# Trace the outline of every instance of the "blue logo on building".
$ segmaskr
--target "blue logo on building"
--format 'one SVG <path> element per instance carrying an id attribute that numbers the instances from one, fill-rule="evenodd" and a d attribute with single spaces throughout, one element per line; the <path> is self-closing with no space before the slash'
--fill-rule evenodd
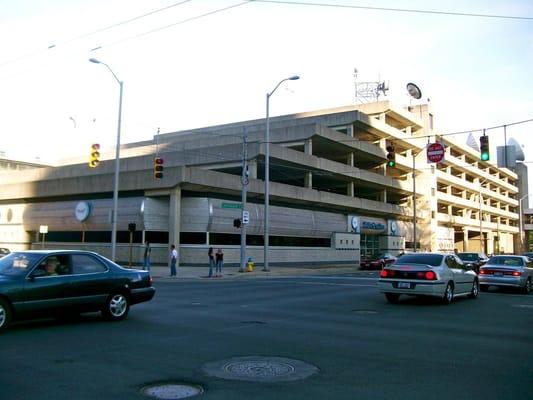
<path id="1" fill-rule="evenodd" d="M 373 230 L 383 230 L 385 229 L 385 225 L 381 223 L 376 222 L 364 221 L 363 222 L 362 226 L 364 229 Z"/>

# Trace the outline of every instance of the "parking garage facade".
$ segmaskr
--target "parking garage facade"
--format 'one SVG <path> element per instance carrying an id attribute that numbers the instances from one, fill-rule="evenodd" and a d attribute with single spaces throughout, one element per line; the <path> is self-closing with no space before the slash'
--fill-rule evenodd
<path id="1" fill-rule="evenodd" d="M 386 101 L 270 118 L 270 263 L 329 263 L 358 265 L 361 256 L 415 250 L 451 251 L 474 246 L 476 229 L 485 235 L 479 246 L 493 245 L 492 224 L 498 223 L 498 246 L 510 247 L 517 227 L 515 174 L 511 171 L 501 170 L 491 164 L 475 161 L 475 153 L 448 140 L 446 163 L 428 165 L 424 151 L 430 135 L 438 136 L 432 129 L 432 114 L 426 105 L 402 109 Z M 152 140 L 122 145 L 117 228 L 117 261 L 140 263 L 145 240 L 152 242 L 152 262 L 167 264 L 169 244 L 177 244 L 181 264 L 206 264 L 208 247 L 223 248 L 227 263 L 239 263 L 241 229 L 234 226 L 234 220 L 241 217 L 242 167 L 248 170 L 246 210 L 250 215 L 246 239 L 248 255 L 258 264 L 263 262 L 265 148 L 263 119 L 162 134 Z M 85 248 L 110 256 L 114 151 L 102 153 L 103 160 L 97 168 L 88 168 L 84 159 L 55 167 L 3 172 L 0 187 L 0 244 L 12 248 Z M 157 144 L 158 156 L 164 159 L 163 179 L 153 178 L 153 163 Z M 396 152 L 396 166 L 387 168 L 386 147 L 392 144 Z M 485 197 L 481 213 L 473 186 L 478 182 Z M 490 217 L 480 231 L 478 218 L 486 218 Z M 247 138 L 245 163 L 243 157 L 243 136 Z M 40 233 L 45 225 L 47 234 Z"/>

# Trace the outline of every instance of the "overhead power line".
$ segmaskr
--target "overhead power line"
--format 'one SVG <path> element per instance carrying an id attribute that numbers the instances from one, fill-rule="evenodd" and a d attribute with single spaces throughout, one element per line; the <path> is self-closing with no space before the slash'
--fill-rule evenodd
<path id="1" fill-rule="evenodd" d="M 102 45 L 95 48 L 90 51 L 92 51 L 100 49 L 104 47 L 108 47 L 112 46 L 128 41 L 132 40 L 154 33 L 189 22 L 196 20 L 222 12 L 235 8 L 242 6 L 251 2 L 253 0 L 247 0 L 242 2 L 225 7 L 217 9 L 201 14 L 170 24 L 153 29 L 148 31 L 125 38 L 119 40 L 114 42 L 107 45 Z"/>
<path id="2" fill-rule="evenodd" d="M 458 12 L 449 11 L 431 10 L 399 8 L 364 6 L 346 4 L 330 3 L 320 3 L 297 1 L 267 0 L 250 0 L 259 3 L 266 3 L 290 5 L 325 7 L 335 8 L 358 9 L 376 11 L 382 11 L 425 14 L 444 15 L 455 16 L 502 19 L 525 20 L 533 20 L 533 17 L 507 15 L 489 14 Z"/>
<path id="3" fill-rule="evenodd" d="M 186 3 L 193 1 L 194 0 L 185 0 L 177 3 L 172 4 L 168 6 L 154 10 L 138 16 L 119 22 L 113 24 L 103 28 L 98 29 L 93 31 L 76 37 L 62 43 L 60 44 L 65 44 L 74 41 L 82 39 L 93 35 L 99 33 L 121 26 L 138 20 L 175 7 L 180 6 Z"/>
<path id="4" fill-rule="evenodd" d="M 82 34 L 72 38 L 59 42 L 55 43 L 51 43 L 46 49 L 42 49 L 34 51 L 13 59 L 0 63 L 0 67 L 17 62 L 22 60 L 36 55 L 41 52 L 48 50 L 77 41 L 108 30 L 124 25 L 155 14 L 185 4 L 194 0 L 184 0 L 165 7 L 153 10 L 138 16 L 133 17 L 90 32 Z"/>

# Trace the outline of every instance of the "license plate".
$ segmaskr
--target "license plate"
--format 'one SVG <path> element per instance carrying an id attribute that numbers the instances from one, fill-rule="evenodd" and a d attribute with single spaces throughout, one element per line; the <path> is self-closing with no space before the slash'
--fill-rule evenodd
<path id="1" fill-rule="evenodd" d="M 409 289 L 411 288 L 411 284 L 408 282 L 399 282 L 398 284 L 398 288 L 403 289 Z"/>
<path id="2" fill-rule="evenodd" d="M 495 271 L 494 276 L 503 276 L 503 273 L 501 272 L 496 272 Z"/>

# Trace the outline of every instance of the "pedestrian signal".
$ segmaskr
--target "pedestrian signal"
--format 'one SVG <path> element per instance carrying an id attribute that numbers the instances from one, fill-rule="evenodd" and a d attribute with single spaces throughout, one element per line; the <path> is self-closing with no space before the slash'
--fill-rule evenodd
<path id="1" fill-rule="evenodd" d="M 98 144 L 92 144 L 91 147 L 90 152 L 90 156 L 88 164 L 90 168 L 94 168 L 98 166 L 100 161 L 99 159 L 100 157 L 100 151 L 99 153 L 100 145 Z"/>
<path id="2" fill-rule="evenodd" d="M 395 160 L 395 150 L 393 145 L 389 145 L 386 147 L 387 153 L 387 167 L 394 167 L 396 163 Z"/>
<path id="3" fill-rule="evenodd" d="M 155 179 L 162 179 L 163 177 L 163 172 L 164 166 L 163 168 L 164 161 L 162 158 L 158 157 L 154 158 L 153 174 Z"/>
<path id="4" fill-rule="evenodd" d="M 489 137 L 484 135 L 480 137 L 480 160 L 484 161 L 488 161 L 490 159 L 489 146 Z"/>

